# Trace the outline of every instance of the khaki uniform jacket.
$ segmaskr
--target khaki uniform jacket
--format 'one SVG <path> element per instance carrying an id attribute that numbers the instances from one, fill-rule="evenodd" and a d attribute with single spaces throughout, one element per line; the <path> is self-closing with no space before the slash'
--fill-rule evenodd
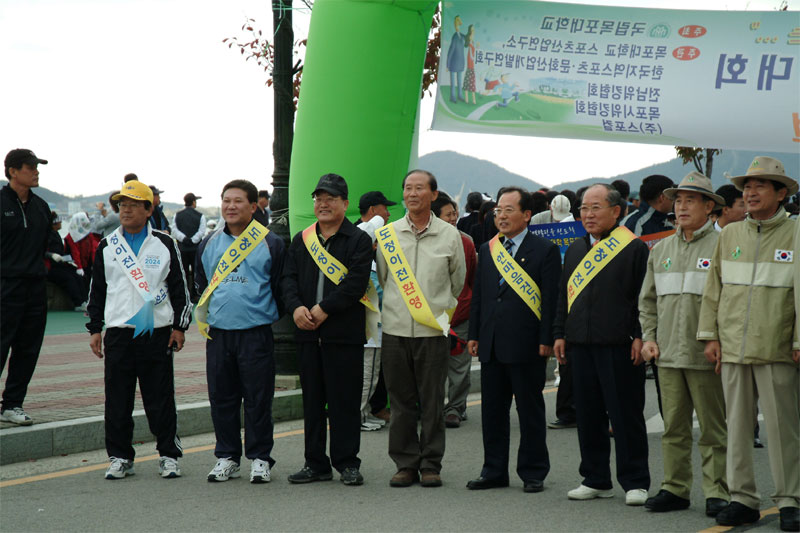
<path id="1" fill-rule="evenodd" d="M 465 256 L 460 232 L 454 227 L 431 214 L 430 226 L 418 237 L 411 227 L 407 216 L 393 223 L 399 244 L 424 296 L 434 316 L 456 307 L 457 299 L 465 283 L 466 271 Z M 377 271 L 380 284 L 384 289 L 382 313 L 382 331 L 391 335 L 416 338 L 442 336 L 442 332 L 419 323 L 413 320 L 395 279 L 389 279 L 390 272 L 381 250 L 376 250 Z"/>
<path id="2" fill-rule="evenodd" d="M 703 292 L 713 253 L 719 236 L 712 221 L 708 222 L 695 232 L 691 241 L 686 242 L 680 228 L 671 236 L 657 243 L 649 255 L 647 269 L 639 299 L 639 319 L 642 327 L 643 341 L 656 341 L 661 352 L 656 364 L 661 367 L 703 370 L 713 370 L 714 365 L 707 361 L 703 353 L 705 346 L 704 342 L 695 340 Z"/>
<path id="3" fill-rule="evenodd" d="M 697 340 L 720 340 L 723 363 L 758 364 L 785 363 L 793 364 L 792 349 L 800 349 L 798 333 L 795 329 L 795 312 L 793 282 L 794 271 L 798 268 L 798 259 L 793 251 L 795 221 L 787 218 L 782 206 L 772 218 L 762 221 L 748 217 L 745 221 L 729 224 L 721 232 L 704 290 L 697 336 Z"/>

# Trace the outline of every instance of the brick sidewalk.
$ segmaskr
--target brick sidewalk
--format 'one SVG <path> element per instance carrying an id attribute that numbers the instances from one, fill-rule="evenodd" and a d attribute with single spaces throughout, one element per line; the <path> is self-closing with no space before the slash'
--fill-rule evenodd
<path id="1" fill-rule="evenodd" d="M 94 356 L 89 348 L 89 335 L 84 333 L 46 335 L 35 372 L 24 405 L 25 410 L 34 420 L 34 424 L 68 420 L 104 414 L 104 370 L 103 361 Z M 177 405 L 208 401 L 205 362 L 205 342 L 195 326 L 186 333 L 186 344 L 180 352 L 175 354 L 175 373 L 176 401 Z M 140 393 L 137 386 L 134 410 L 143 409 Z M 8 423 L 0 422 L 0 429 L 18 426 Z M 6 376 L 4 372 L 0 388 L 4 389 Z"/>

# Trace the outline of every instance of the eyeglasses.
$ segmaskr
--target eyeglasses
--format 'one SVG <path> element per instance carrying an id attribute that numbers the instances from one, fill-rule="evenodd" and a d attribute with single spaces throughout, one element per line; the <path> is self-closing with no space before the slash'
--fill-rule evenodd
<path id="1" fill-rule="evenodd" d="M 492 210 L 495 216 L 498 217 L 502 215 L 503 214 L 509 216 L 515 212 L 519 210 L 518 209 L 509 207 L 505 208 L 495 208 Z"/>
<path id="2" fill-rule="evenodd" d="M 579 210 L 582 216 L 589 213 L 594 214 L 598 214 L 601 210 L 610 208 L 614 206 L 605 206 L 593 205 L 591 206 L 581 206 Z"/>
<path id="3" fill-rule="evenodd" d="M 334 203 L 338 202 L 341 198 L 337 196 L 331 196 L 325 195 L 327 196 L 314 196 L 312 201 L 316 204 L 321 204 Z"/>

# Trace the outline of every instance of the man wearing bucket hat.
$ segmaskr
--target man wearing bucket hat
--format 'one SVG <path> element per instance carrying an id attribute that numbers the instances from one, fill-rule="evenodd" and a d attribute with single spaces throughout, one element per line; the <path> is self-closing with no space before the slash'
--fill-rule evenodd
<path id="1" fill-rule="evenodd" d="M 9 366 L 0 409 L 0 420 L 19 425 L 32 425 L 32 419 L 22 408 L 28 386 L 34 372 L 43 340 L 47 316 L 46 271 L 44 258 L 47 248 L 51 214 L 47 203 L 31 190 L 39 185 L 38 165 L 48 163 L 27 149 L 14 149 L 9 152 L 4 160 L 5 173 L 8 183 L 0 192 L 0 262 L 1 279 L 0 284 L 0 336 L 2 347 L 0 351 L 0 374 L 8 361 Z"/>
<path id="2" fill-rule="evenodd" d="M 88 308 L 89 320 L 86 326 L 91 336 L 89 347 L 98 358 L 105 358 L 104 378 L 105 388 L 105 441 L 110 463 L 105 475 L 106 479 L 120 479 L 133 474 L 135 453 L 132 443 L 134 425 L 132 415 L 136 385 L 138 381 L 149 426 L 156 437 L 159 456 L 159 473 L 164 479 L 181 476 L 178 459 L 182 454 L 181 442 L 178 436 L 174 381 L 173 352 L 182 349 L 192 310 L 178 250 L 174 241 L 164 233 L 153 230 L 147 221 L 153 210 L 153 195 L 151 189 L 136 179 L 126 183 L 112 199 L 119 202 L 121 226 L 101 241 L 95 254 Z M 105 326 L 105 338 L 100 335 Z"/>
<path id="3" fill-rule="evenodd" d="M 686 176 L 677 187 L 664 190 L 663 194 L 673 202 L 678 226 L 677 232 L 657 243 L 649 255 L 646 275 L 639 298 L 639 319 L 641 323 L 644 343 L 642 353 L 646 360 L 655 359 L 659 368 L 664 424 L 662 447 L 664 466 L 664 481 L 658 494 L 645 502 L 645 507 L 654 512 L 665 512 L 689 508 L 692 479 L 692 412 L 696 411 L 701 430 L 698 445 L 702 459 L 703 490 L 706 501 L 706 515 L 714 516 L 727 505 L 729 497 L 725 475 L 727 432 L 725 422 L 725 405 L 720 377 L 714 373 L 714 365 L 704 358 L 704 343 L 696 340 L 696 328 L 706 276 L 711 266 L 711 258 L 719 236 L 708 216 L 714 208 L 725 205 L 724 198 L 713 193 L 710 178 L 694 170 Z"/>
<path id="4" fill-rule="evenodd" d="M 787 176 L 780 160 L 760 155 L 754 159 L 745 175 L 731 178 L 732 183 L 742 191 L 748 215 L 744 221 L 727 225 L 722 231 L 712 258 L 702 301 L 697 339 L 706 342 L 705 355 L 721 372 L 728 422 L 727 476 L 732 502 L 716 516 L 717 524 L 734 526 L 759 520 L 760 495 L 756 489 L 752 458 L 753 406 L 757 394 L 766 424 L 770 464 L 775 488 L 772 498 L 780 509 L 781 529 L 787 532 L 800 530 L 800 390 L 798 363 L 800 359 L 800 332 L 793 326 L 796 320 L 792 277 L 798 268 L 793 241 L 796 222 L 787 218 L 782 202 L 799 189 L 797 181 Z"/>

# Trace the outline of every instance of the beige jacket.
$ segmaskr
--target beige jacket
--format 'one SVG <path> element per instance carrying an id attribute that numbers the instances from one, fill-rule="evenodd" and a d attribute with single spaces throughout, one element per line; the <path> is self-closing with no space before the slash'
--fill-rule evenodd
<path id="1" fill-rule="evenodd" d="M 646 274 L 639 298 L 639 315 L 644 341 L 656 341 L 659 347 L 660 354 L 657 364 L 661 367 L 703 370 L 713 370 L 714 365 L 708 362 L 703 353 L 706 343 L 696 340 L 696 335 L 703 291 L 711 264 L 711 260 L 719 235 L 714 228 L 713 222 L 709 221 L 695 232 L 691 241 L 686 242 L 680 228 L 671 236 L 656 244 L 649 256 Z"/>
<path id="2" fill-rule="evenodd" d="M 793 364 L 792 349 L 800 349 L 796 324 L 793 279 L 800 260 L 793 248 L 795 221 L 787 218 L 782 206 L 775 215 L 768 220 L 760 221 L 748 217 L 745 221 L 729 224 L 721 232 L 704 290 L 697 336 L 697 340 L 720 340 L 723 363 L 758 364 L 785 363 Z"/>
<path id="3" fill-rule="evenodd" d="M 457 299 L 464 285 L 466 273 L 465 256 L 460 232 L 454 227 L 431 214 L 430 226 L 418 236 L 413 231 L 407 216 L 393 223 L 399 243 L 422 292 L 426 299 L 434 316 L 456 307 Z M 378 279 L 384 289 L 382 315 L 382 324 L 383 332 L 391 335 L 416 338 L 441 336 L 442 332 L 416 322 L 412 318 L 397 284 L 393 279 L 388 279 L 389 271 L 383 255 L 379 249 L 376 256 Z"/>

